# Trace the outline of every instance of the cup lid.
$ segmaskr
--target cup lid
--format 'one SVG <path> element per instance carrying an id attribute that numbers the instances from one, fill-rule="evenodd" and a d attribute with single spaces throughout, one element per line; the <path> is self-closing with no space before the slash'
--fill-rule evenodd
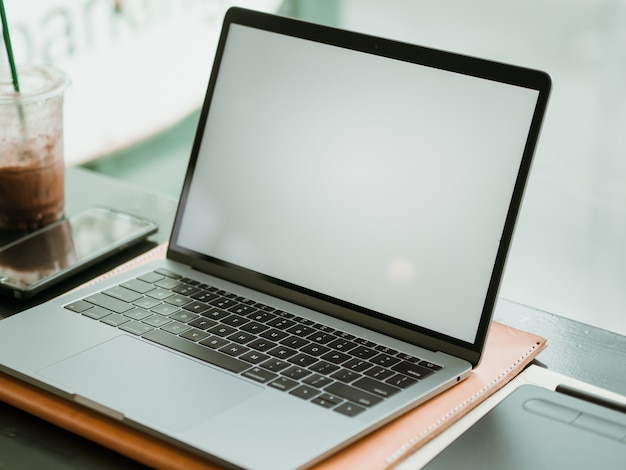
<path id="1" fill-rule="evenodd" d="M 63 93 L 69 84 L 69 78 L 64 72 L 50 65 L 28 65 L 26 66 L 18 66 L 17 70 L 20 88 L 20 93 L 16 93 L 14 89 L 10 68 L 7 66 L 0 67 L 0 104 L 19 103 L 27 103 L 45 100 Z"/>

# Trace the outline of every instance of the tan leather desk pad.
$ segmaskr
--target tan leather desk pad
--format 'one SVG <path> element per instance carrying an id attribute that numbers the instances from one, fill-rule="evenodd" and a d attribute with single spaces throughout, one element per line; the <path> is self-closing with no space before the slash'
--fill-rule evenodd
<path id="1" fill-rule="evenodd" d="M 356 468 L 363 469 L 376 469 L 392 467 L 463 416 L 521 372 L 547 344 L 545 338 L 494 322 L 490 330 L 483 360 L 468 379 L 338 452 L 320 464 L 315 468 L 334 469 Z M 4 374 L 0 374 L 0 399 L 14 406 L 138 461 L 154 468 L 169 469 L 209 469 L 218 467 L 202 458 L 171 445 L 83 407 Z M 165 250 L 162 245 L 113 271 L 117 273 L 164 255 Z"/>

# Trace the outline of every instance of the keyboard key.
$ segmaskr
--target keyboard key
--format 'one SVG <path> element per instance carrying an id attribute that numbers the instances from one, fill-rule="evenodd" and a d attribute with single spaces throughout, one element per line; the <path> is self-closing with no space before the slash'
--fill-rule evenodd
<path id="1" fill-rule="evenodd" d="M 409 354 L 403 353 L 399 353 L 397 356 L 403 361 L 405 361 L 413 363 L 418 363 L 422 360 L 418 358 Z"/>
<path id="2" fill-rule="evenodd" d="M 316 331 L 314 328 L 301 324 L 297 324 L 287 329 L 288 332 L 292 334 L 297 336 L 304 337 L 308 336 L 312 334 Z"/>
<path id="3" fill-rule="evenodd" d="M 320 324 L 315 324 L 315 327 L 319 330 L 325 333 L 334 333 L 336 330 L 333 328 L 326 325 Z"/>
<path id="4" fill-rule="evenodd" d="M 248 344 L 249 348 L 255 349 L 259 351 L 266 351 L 275 347 L 276 343 L 267 340 L 262 338 L 260 338 Z"/>
<path id="5" fill-rule="evenodd" d="M 234 299 L 241 303 L 245 303 L 245 304 L 253 307 L 256 302 L 250 299 L 239 296 Z"/>
<path id="6" fill-rule="evenodd" d="M 277 375 L 267 370 L 262 369 L 258 367 L 253 367 L 241 375 L 261 383 L 265 383 L 277 377 Z"/>
<path id="7" fill-rule="evenodd" d="M 124 331 L 129 332 L 136 335 L 141 335 L 150 331 L 154 328 L 142 322 L 136 321 L 130 321 L 120 326 L 120 329 Z"/>
<path id="8" fill-rule="evenodd" d="M 290 336 L 286 332 L 272 328 L 272 329 L 266 331 L 260 334 L 260 336 L 266 339 L 276 342 L 280 341 L 288 336 Z"/>
<path id="9" fill-rule="evenodd" d="M 162 276 L 168 277 L 174 279 L 180 279 L 183 277 L 182 276 L 164 268 L 159 268 L 154 271 L 155 274 L 159 274 Z"/>
<path id="10" fill-rule="evenodd" d="M 309 369 L 313 371 L 323 375 L 327 375 L 339 369 L 339 366 L 329 363 L 325 361 L 320 361 L 309 367 Z"/>
<path id="11" fill-rule="evenodd" d="M 290 347 L 294 349 L 298 349 L 310 343 L 311 342 L 307 340 L 296 336 L 290 336 L 280 341 L 280 344 Z"/>
<path id="12" fill-rule="evenodd" d="M 289 362 L 293 363 L 302 367 L 307 367 L 317 362 L 318 359 L 312 356 L 303 353 L 299 353 L 289 358 Z"/>
<path id="13" fill-rule="evenodd" d="M 284 369 L 288 367 L 290 364 L 285 361 L 279 359 L 271 358 L 259 365 L 265 369 L 277 372 L 279 372 Z"/>
<path id="14" fill-rule="evenodd" d="M 82 314 L 90 318 L 94 319 L 99 320 L 103 318 L 108 315 L 112 314 L 112 312 L 101 307 L 95 306 L 91 306 L 92 308 L 83 312 Z"/>
<path id="15" fill-rule="evenodd" d="M 268 312 L 272 312 L 275 310 L 274 308 L 262 303 L 255 303 L 254 306 L 259 309 Z"/>
<path id="16" fill-rule="evenodd" d="M 338 380 L 345 383 L 349 383 L 361 377 L 361 375 L 355 372 L 342 368 L 330 375 L 331 378 Z"/>
<path id="17" fill-rule="evenodd" d="M 236 295 L 227 291 L 223 290 L 216 290 L 215 292 L 221 296 L 222 297 L 224 297 L 228 299 L 234 300 L 236 299 Z"/>
<path id="18" fill-rule="evenodd" d="M 121 300 L 125 302 L 131 303 L 137 300 L 143 296 L 143 295 L 133 291 L 120 286 L 117 286 L 104 290 L 103 293 L 117 299 Z"/>
<path id="19" fill-rule="evenodd" d="M 148 310 L 160 304 L 161 302 L 162 301 L 149 297 L 144 297 L 140 299 L 139 299 L 132 304 L 136 306 Z"/>
<path id="20" fill-rule="evenodd" d="M 366 347 L 372 349 L 376 347 L 378 345 L 377 344 L 371 341 L 364 338 L 358 338 L 358 337 L 354 339 L 354 342 L 358 344 Z"/>
<path id="21" fill-rule="evenodd" d="M 138 279 L 147 283 L 154 283 L 158 281 L 163 278 L 163 275 L 161 275 L 156 272 L 150 272 L 145 274 L 138 277 L 137 279 Z"/>
<path id="22" fill-rule="evenodd" d="M 346 332 L 344 332 L 336 331 L 335 334 L 339 337 L 346 340 L 352 341 L 356 339 L 357 338 L 353 335 Z"/>
<path id="23" fill-rule="evenodd" d="M 433 371 L 437 371 L 442 369 L 442 366 L 426 361 L 422 361 L 418 363 L 420 364 L 419 365 L 423 367 Z"/>
<path id="24" fill-rule="evenodd" d="M 251 341 L 256 338 L 256 336 L 245 332 L 239 331 L 237 331 L 231 335 L 230 334 L 227 338 L 228 340 L 236 342 L 240 344 L 245 344 Z"/>
<path id="25" fill-rule="evenodd" d="M 370 378 L 368 377 L 363 377 L 352 384 L 352 385 L 361 389 L 372 393 L 384 398 L 387 398 L 400 391 L 400 389 L 392 386 Z"/>
<path id="26" fill-rule="evenodd" d="M 102 322 L 111 326 L 117 327 L 125 323 L 130 321 L 130 319 L 120 314 L 112 314 L 105 317 L 101 320 Z"/>
<path id="27" fill-rule="evenodd" d="M 127 316 L 132 319 L 137 320 L 141 320 L 150 316 L 154 314 L 153 313 L 143 309 L 139 308 L 135 308 L 123 314 Z"/>
<path id="28" fill-rule="evenodd" d="M 279 328 L 277 329 L 285 330 L 290 327 L 296 324 L 295 323 L 295 322 L 289 319 L 281 317 L 277 317 L 267 322 L 267 324 L 274 328 Z"/>
<path id="29" fill-rule="evenodd" d="M 285 376 L 296 380 L 300 380 L 305 377 L 312 374 L 306 369 L 296 366 L 292 366 L 280 373 Z"/>
<path id="30" fill-rule="evenodd" d="M 423 367 L 418 364 L 413 363 L 405 361 L 402 361 L 390 368 L 395 371 L 396 371 L 413 378 L 417 380 L 420 380 L 434 373 L 434 371 Z"/>
<path id="31" fill-rule="evenodd" d="M 167 304 L 165 303 L 160 303 L 160 304 L 150 309 L 153 312 L 164 316 L 168 316 L 180 311 L 180 308 L 176 306 Z"/>
<path id="32" fill-rule="evenodd" d="M 78 301 L 73 302 L 64 306 L 65 308 L 77 313 L 81 313 L 93 307 L 93 304 L 82 300 L 78 300 Z"/>
<path id="33" fill-rule="evenodd" d="M 375 366 L 365 371 L 365 375 L 379 380 L 383 380 L 393 376 L 395 373 L 388 369 L 379 366 Z"/>
<path id="34" fill-rule="evenodd" d="M 230 343 L 229 342 L 229 341 L 223 338 L 216 336 L 209 336 L 207 339 L 200 341 L 200 344 L 209 347 L 213 349 L 218 349 Z"/>
<path id="35" fill-rule="evenodd" d="M 232 299 L 229 299 L 224 297 L 220 297 L 209 302 L 212 305 L 219 308 L 227 310 L 227 309 L 236 305 L 238 305 L 238 302 Z"/>
<path id="36" fill-rule="evenodd" d="M 359 406 L 351 403 L 346 402 L 333 409 L 335 411 L 345 415 L 349 417 L 353 417 L 366 410 L 364 408 Z"/>
<path id="37" fill-rule="evenodd" d="M 254 321 L 261 323 L 265 323 L 277 317 L 275 316 L 277 315 L 263 311 L 256 310 L 258 311 L 252 313 L 247 317 Z"/>
<path id="38" fill-rule="evenodd" d="M 207 318 L 202 317 L 198 317 L 198 318 L 188 323 L 189 325 L 199 329 L 202 330 L 207 330 L 212 327 L 218 324 L 214 321 Z"/>
<path id="39" fill-rule="evenodd" d="M 209 332 L 219 336 L 226 337 L 231 335 L 237 331 L 236 329 L 227 325 L 217 324 L 217 325 L 213 327 L 208 330 Z"/>
<path id="40" fill-rule="evenodd" d="M 189 330 L 188 330 L 180 335 L 182 337 L 191 341 L 198 342 L 208 337 L 210 335 L 209 334 L 201 330 L 200 330 L 193 328 Z"/>
<path id="41" fill-rule="evenodd" d="M 116 313 L 122 313 L 130 310 L 135 307 L 133 305 L 103 294 L 102 293 L 98 293 L 90 296 L 84 299 L 85 301 L 90 303 L 101 307 Z"/>
<path id="42" fill-rule="evenodd" d="M 317 374 L 313 374 L 302 381 L 309 385 L 320 389 L 328 385 L 333 382 L 332 380 L 327 377 Z"/>
<path id="43" fill-rule="evenodd" d="M 381 345 L 377 345 L 374 349 L 378 350 L 380 352 L 390 355 L 397 355 L 399 352 L 397 350 L 387 347 Z"/>
<path id="44" fill-rule="evenodd" d="M 234 327 L 239 327 L 244 324 L 249 322 L 250 321 L 246 318 L 242 316 L 235 314 L 233 314 L 223 319 L 222 320 L 223 323 Z"/>
<path id="45" fill-rule="evenodd" d="M 246 304 L 241 303 L 229 308 L 228 311 L 239 315 L 246 316 L 259 310 L 254 307 Z"/>
<path id="46" fill-rule="evenodd" d="M 300 350 L 302 351 L 313 356 L 321 356 L 331 350 L 327 347 L 314 344 L 310 344 L 304 347 Z"/>
<path id="47" fill-rule="evenodd" d="M 370 360 L 375 364 L 380 365 L 384 367 L 390 367 L 399 362 L 400 362 L 400 359 L 396 357 L 393 357 L 385 353 L 381 353 L 379 354 Z"/>
<path id="48" fill-rule="evenodd" d="M 170 315 L 169 314 L 169 318 L 179 321 L 183 323 L 187 323 L 194 320 L 198 318 L 198 315 L 193 314 L 193 313 L 182 310 L 180 310 L 175 313 Z"/>
<path id="49" fill-rule="evenodd" d="M 244 360 L 253 364 L 258 364 L 270 358 L 270 356 L 254 351 L 250 351 L 241 355 L 240 358 Z"/>
<path id="50" fill-rule="evenodd" d="M 327 344 L 327 346 L 333 349 L 344 352 L 348 351 L 357 347 L 357 344 L 352 342 L 345 339 L 340 338 Z"/>
<path id="51" fill-rule="evenodd" d="M 296 351 L 290 348 L 283 346 L 280 345 L 266 352 L 270 355 L 282 359 L 287 359 L 292 356 L 296 355 Z"/>
<path id="52" fill-rule="evenodd" d="M 141 294 L 144 294 L 151 290 L 155 288 L 153 284 L 140 280 L 142 279 L 133 279 L 128 281 L 121 284 L 122 287 L 126 288 Z"/>
<path id="53" fill-rule="evenodd" d="M 219 351 L 229 355 L 232 356 L 238 356 L 249 351 L 250 351 L 250 349 L 242 345 L 235 343 L 230 343 L 230 344 L 219 349 Z"/>
<path id="54" fill-rule="evenodd" d="M 162 330 L 166 331 L 173 334 L 180 334 L 188 330 L 189 328 L 190 327 L 182 323 L 175 321 L 173 321 L 169 323 L 162 327 Z"/>
<path id="55" fill-rule="evenodd" d="M 323 394 L 314 398 L 311 402 L 324 407 L 325 408 L 330 408 L 344 401 L 339 398 L 329 394 Z M 352 405 L 355 406 L 357 405 Z"/>
<path id="56" fill-rule="evenodd" d="M 304 318 L 299 316 L 296 316 L 292 317 L 292 319 L 297 322 L 308 326 L 314 325 L 315 322 L 309 319 Z"/>
<path id="57" fill-rule="evenodd" d="M 270 328 L 268 327 L 270 326 L 264 325 L 255 321 L 251 321 L 241 326 L 241 330 L 257 335 Z"/>
<path id="58" fill-rule="evenodd" d="M 374 395 L 346 384 L 335 382 L 324 389 L 325 392 L 344 398 L 360 405 L 369 407 L 377 404 L 381 402 L 383 399 Z"/>
<path id="59" fill-rule="evenodd" d="M 159 288 L 157 288 L 147 293 L 146 295 L 154 299 L 161 300 L 163 300 L 174 295 L 171 291 L 165 289 Z"/>
<path id="60" fill-rule="evenodd" d="M 367 347 L 363 346 L 359 346 L 349 352 L 351 353 L 350 354 L 361 359 L 367 360 L 370 359 L 378 354 L 378 352 L 374 349 Z"/>
<path id="61" fill-rule="evenodd" d="M 307 400 L 314 397 L 320 393 L 317 389 L 310 387 L 306 385 L 300 385 L 299 387 L 289 392 L 290 394 Z"/>
<path id="62" fill-rule="evenodd" d="M 210 308 L 209 307 L 209 306 L 204 303 L 197 301 L 193 301 L 189 303 L 188 303 L 183 306 L 183 309 L 197 314 L 201 314 Z"/>
<path id="63" fill-rule="evenodd" d="M 286 377 L 280 377 L 268 384 L 269 386 L 277 389 L 283 391 L 288 391 L 292 389 L 298 385 L 298 382 L 290 379 Z"/>
<path id="64" fill-rule="evenodd" d="M 390 384 L 394 386 L 402 388 L 406 388 L 418 381 L 402 374 L 397 374 L 390 378 L 385 380 L 385 383 Z"/>
<path id="65" fill-rule="evenodd" d="M 350 356 L 344 353 L 336 351 L 329 351 L 329 352 L 321 356 L 322 359 L 326 360 L 335 364 L 340 364 L 350 359 Z"/>
<path id="66" fill-rule="evenodd" d="M 143 337 L 159 344 L 189 355 L 203 361 L 236 373 L 240 373 L 250 368 L 250 364 L 233 357 L 226 355 L 214 350 L 189 341 L 178 336 L 173 335 L 162 330 L 152 330 L 144 335 Z"/>
<path id="67" fill-rule="evenodd" d="M 322 332 L 318 331 L 316 331 L 306 338 L 308 339 L 315 343 L 321 344 L 325 344 L 331 341 L 336 338 L 336 336 L 329 333 Z"/>
<path id="68" fill-rule="evenodd" d="M 182 284 L 176 280 L 169 278 L 164 278 L 154 283 L 155 286 L 160 287 L 164 289 L 170 290 Z"/>
<path id="69" fill-rule="evenodd" d="M 181 307 L 192 302 L 192 300 L 188 297 L 180 295 L 179 296 L 178 294 L 173 296 L 166 299 L 165 302 L 169 304 L 174 305 L 178 307 Z"/>
<path id="70" fill-rule="evenodd" d="M 153 315 L 143 320 L 143 322 L 154 327 L 160 327 L 172 321 L 169 318 L 156 314 Z"/>
<path id="71" fill-rule="evenodd" d="M 217 308 L 210 308 L 210 309 L 202 312 L 202 315 L 208 318 L 218 321 L 230 315 L 230 313 L 224 310 Z"/>
<path id="72" fill-rule="evenodd" d="M 171 289 L 172 291 L 185 296 L 192 296 L 202 291 L 200 290 L 202 289 L 186 284 L 182 284 L 182 283 Z"/>
<path id="73" fill-rule="evenodd" d="M 372 364 L 366 361 L 360 359 L 354 358 L 343 364 L 342 366 L 355 372 L 363 372 L 372 367 Z"/>
<path id="74" fill-rule="evenodd" d="M 202 302 L 207 303 L 220 297 L 220 296 L 214 293 L 203 290 L 200 291 L 190 296 L 193 299 Z"/>

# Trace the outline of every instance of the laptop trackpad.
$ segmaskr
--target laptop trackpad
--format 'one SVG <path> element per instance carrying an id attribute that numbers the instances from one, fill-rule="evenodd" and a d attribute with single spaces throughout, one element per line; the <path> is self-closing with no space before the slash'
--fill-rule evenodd
<path id="1" fill-rule="evenodd" d="M 153 425 L 167 431 L 181 431 L 231 407 L 261 392 L 262 388 L 212 368 L 128 336 L 120 336 L 39 371 L 41 375 L 63 385 L 76 394 L 123 414 L 128 418 Z"/>

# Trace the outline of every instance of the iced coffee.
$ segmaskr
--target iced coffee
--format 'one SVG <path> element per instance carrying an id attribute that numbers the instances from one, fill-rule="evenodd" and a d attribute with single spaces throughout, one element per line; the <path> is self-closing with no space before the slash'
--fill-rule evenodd
<path id="1" fill-rule="evenodd" d="M 64 212 L 64 165 L 63 142 L 63 97 L 68 81 L 66 75 L 51 66 L 31 66 L 18 68 L 20 83 L 20 93 L 15 93 L 9 68 L 0 68 L 0 230 L 28 230 L 38 228 L 60 219 Z"/>

